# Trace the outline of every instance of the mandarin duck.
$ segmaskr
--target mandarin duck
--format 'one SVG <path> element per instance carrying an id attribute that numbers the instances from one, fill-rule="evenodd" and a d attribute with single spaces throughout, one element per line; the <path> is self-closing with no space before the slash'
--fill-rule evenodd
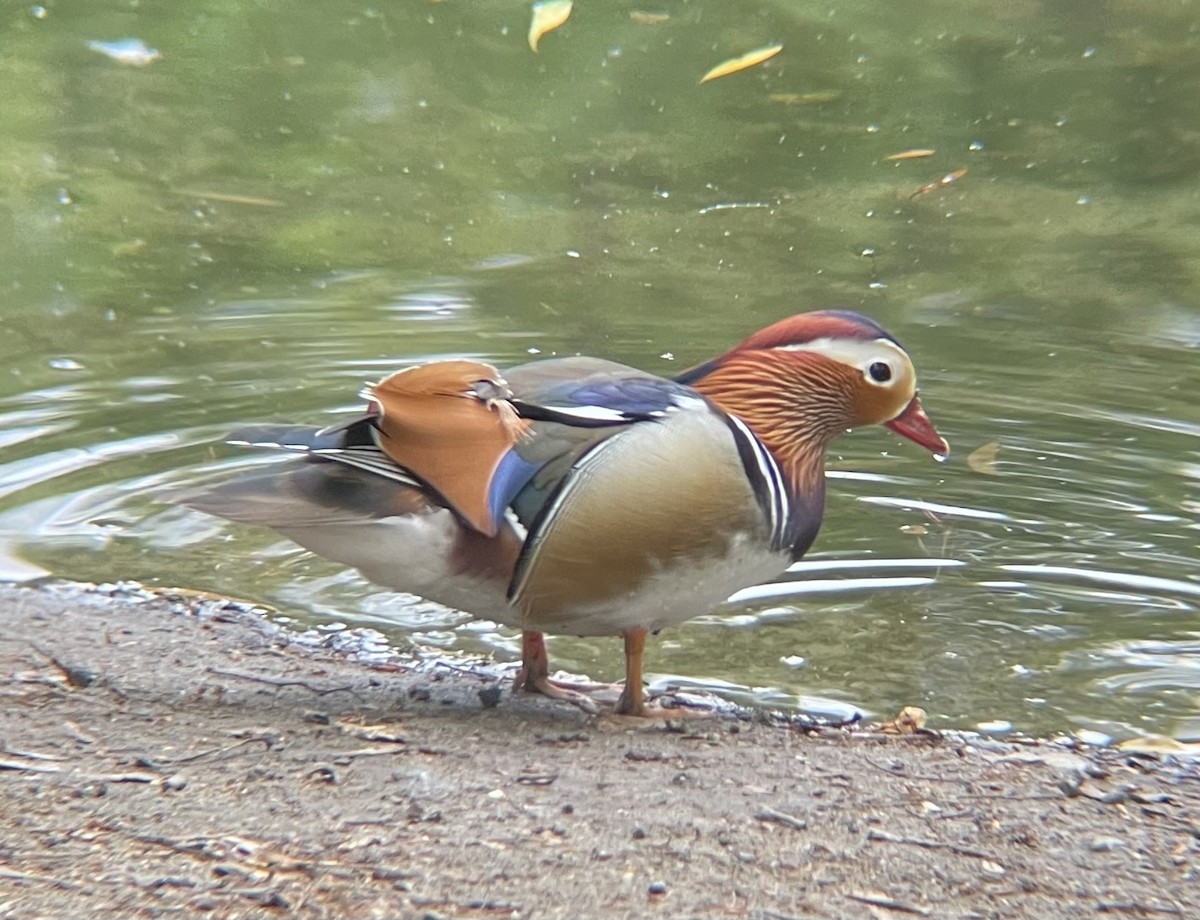
<path id="1" fill-rule="evenodd" d="M 366 413 L 328 428 L 283 425 L 246 428 L 231 435 L 231 443 L 282 448 L 302 456 L 180 497 L 185 504 L 234 521 L 268 526 L 323 557 L 357 568 L 368 580 L 522 630 L 522 662 L 515 685 L 597 710 L 589 698 L 551 680 L 542 633 L 624 636 L 627 676 L 615 711 L 643 716 L 642 656 L 646 635 L 712 609 L 736 590 L 777 577 L 810 547 L 822 520 L 825 490 L 824 455 L 830 440 L 849 427 L 878 423 L 940 455 L 949 449 L 920 406 L 913 363 L 899 343 L 873 320 L 844 310 L 793 315 L 753 334 L 731 350 L 670 380 L 598 357 L 571 357 L 534 361 L 504 372 L 476 360 L 444 360 L 403 369 L 364 389 Z"/>

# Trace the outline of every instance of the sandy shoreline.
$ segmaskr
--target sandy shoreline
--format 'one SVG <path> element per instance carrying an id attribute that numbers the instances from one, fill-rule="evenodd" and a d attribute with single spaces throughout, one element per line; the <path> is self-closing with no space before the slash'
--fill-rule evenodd
<path id="1" fill-rule="evenodd" d="M 422 668 L 418 657 L 382 656 L 371 664 L 293 638 L 246 607 L 181 595 L 172 599 L 54 586 L 43 588 L 0 587 L 0 741 L 0 918 L 156 916 L 189 912 L 211 917 L 717 917 L 780 918 L 1200 916 L 1200 767 L 1159 757 L 1040 743 L 1010 744 L 950 737 L 888 737 L 866 730 L 802 730 L 744 714 L 646 724 L 581 712 L 529 696 L 495 698 L 493 676 Z"/>

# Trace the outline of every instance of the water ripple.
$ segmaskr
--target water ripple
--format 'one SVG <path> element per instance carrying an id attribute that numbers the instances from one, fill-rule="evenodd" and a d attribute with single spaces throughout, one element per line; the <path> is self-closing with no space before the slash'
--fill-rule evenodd
<path id="1" fill-rule="evenodd" d="M 912 510 L 926 511 L 939 515 L 980 520 L 1003 521 L 1011 520 L 1010 516 L 1001 512 L 985 510 L 925 501 L 911 498 L 876 496 L 861 496 L 858 500 L 868 504 Z"/>
<path id="2" fill-rule="evenodd" d="M 804 597 L 817 594 L 841 593 L 926 586 L 934 582 L 934 578 L 915 576 L 835 579 L 816 579 L 760 585 L 738 591 L 728 599 L 727 603 L 735 604 L 787 597 Z"/>
<path id="3" fill-rule="evenodd" d="M 1177 593 L 1200 598 L 1200 584 L 1165 577 L 1147 576 L 1130 573 L 1108 572 L 1046 564 L 1008 564 L 999 566 L 1002 570 L 1033 575 L 1069 578 L 1096 584 L 1135 588 L 1153 592 Z"/>

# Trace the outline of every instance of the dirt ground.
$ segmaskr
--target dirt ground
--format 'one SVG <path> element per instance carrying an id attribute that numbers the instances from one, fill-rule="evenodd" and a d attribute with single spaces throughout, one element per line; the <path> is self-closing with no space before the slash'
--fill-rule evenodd
<path id="1" fill-rule="evenodd" d="M 703 718 L 638 720 L 596 716 L 527 695 L 513 697 L 492 668 L 451 668 L 413 652 L 357 654 L 352 636 L 325 643 L 296 638 L 245 605 L 137 588 L 0 587 L 0 918 L 274 917 L 555 918 L 955 918 L 1200 917 L 1200 767 L 1161 756 L 1079 748 L 1064 742 L 1003 743 L 950 735 L 889 736 L 866 728 L 816 728 L 775 714 L 725 710 Z"/>

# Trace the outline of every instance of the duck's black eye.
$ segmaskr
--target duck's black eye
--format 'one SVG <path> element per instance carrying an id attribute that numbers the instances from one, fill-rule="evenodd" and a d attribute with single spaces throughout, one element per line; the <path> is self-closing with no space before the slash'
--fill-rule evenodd
<path id="1" fill-rule="evenodd" d="M 868 373 L 872 380 L 879 383 L 884 383 L 890 380 L 892 376 L 892 371 L 890 366 L 884 362 L 878 361 L 869 365 L 868 369 Z"/>

